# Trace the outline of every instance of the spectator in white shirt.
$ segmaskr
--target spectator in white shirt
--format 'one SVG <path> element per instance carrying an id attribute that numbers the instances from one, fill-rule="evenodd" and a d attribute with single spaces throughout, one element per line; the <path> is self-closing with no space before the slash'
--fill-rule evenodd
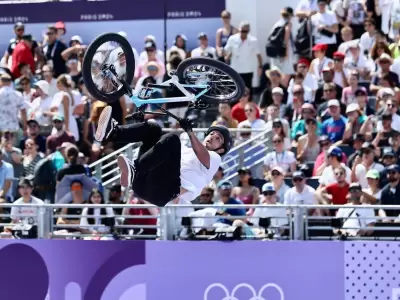
<path id="1" fill-rule="evenodd" d="M 360 46 L 362 53 L 367 54 L 369 53 L 375 43 L 376 36 L 377 32 L 375 20 L 371 18 L 367 18 L 364 22 L 364 28 L 366 32 L 361 35 L 360 40 Z"/>
<path id="2" fill-rule="evenodd" d="M 146 50 L 145 50 L 141 52 L 139 56 L 139 64 L 142 63 L 144 63 L 148 61 L 148 54 Z M 164 52 L 158 49 L 156 49 L 156 57 L 158 61 L 164 62 L 165 60 L 164 56 Z M 156 46 L 156 41 L 155 37 L 151 35 L 147 35 L 144 40 L 144 43 L 145 45 L 150 42 L 150 43 L 154 43 Z"/>
<path id="3" fill-rule="evenodd" d="M 265 129 L 265 125 L 266 125 L 265 121 L 259 118 L 257 118 L 257 111 L 256 104 L 252 102 L 249 102 L 245 107 L 245 114 L 247 119 L 246 120 L 239 123 L 239 125 L 244 126 L 246 125 L 249 126 L 253 129 Z M 252 136 L 254 136 L 258 135 L 261 131 L 260 130 L 252 132 Z"/>
<path id="4" fill-rule="evenodd" d="M 349 184 L 351 181 L 351 171 L 346 165 L 342 163 L 343 155 L 343 153 L 341 149 L 335 146 L 331 146 L 327 153 L 327 159 L 326 166 L 321 175 L 319 179 L 320 186 L 326 186 L 337 181 L 334 174 L 334 170 L 339 167 L 343 167 L 345 169 L 346 173 L 346 180 Z"/>
<path id="5" fill-rule="evenodd" d="M 285 172 L 286 176 L 290 176 L 296 169 L 296 159 L 294 153 L 291 151 L 285 150 L 284 145 L 284 139 L 279 135 L 274 135 L 272 140 L 274 147 L 274 151 L 267 154 L 264 160 L 264 168 L 265 172 L 269 172 L 273 168 L 276 166 L 280 166 Z"/>
<path id="6" fill-rule="evenodd" d="M 391 129 L 395 130 L 399 132 L 400 132 L 400 117 L 397 113 L 398 107 L 397 109 L 397 105 L 394 105 L 394 101 L 392 99 L 388 99 L 385 105 L 384 110 L 384 115 L 390 115 L 392 116 L 391 121 Z M 382 125 L 383 120 L 379 120 L 377 123 L 377 127 L 376 128 L 377 132 L 381 132 L 383 129 L 383 123 Z"/>
<path id="7" fill-rule="evenodd" d="M 42 71 L 43 79 L 48 82 L 50 86 L 49 89 L 48 96 L 52 98 L 55 94 L 59 92 L 59 90 L 57 86 L 57 81 L 53 76 L 53 72 L 52 68 L 48 65 L 44 65 L 42 68 Z"/>
<path id="8" fill-rule="evenodd" d="M 50 85 L 46 80 L 41 80 L 35 83 L 36 93 L 37 97 L 33 100 L 29 114 L 30 119 L 36 120 L 39 124 L 46 125 L 51 125 L 52 121 L 49 116 L 44 116 L 44 112 L 50 111 L 52 102 L 52 98 L 48 94 L 50 89 Z"/>
<path id="9" fill-rule="evenodd" d="M 365 142 L 362 146 L 361 151 L 361 159 L 359 156 L 355 161 L 352 168 L 352 182 L 358 182 L 364 190 L 368 187 L 368 182 L 366 178 L 366 175 L 369 170 L 375 170 L 379 172 L 383 171 L 384 166 L 379 163 L 374 163 L 375 157 L 375 146 L 369 142 Z"/>
<path id="10" fill-rule="evenodd" d="M 0 105 L 1 109 L 0 120 L 0 132 L 9 131 L 14 132 L 20 129 L 20 121 L 18 118 L 19 112 L 21 115 L 21 120 L 24 132 L 26 135 L 27 125 L 27 115 L 25 107 L 25 103 L 22 94 L 12 88 L 12 80 L 11 76 L 5 73 L 6 74 L 1 74 L 0 81 Z"/>
<path id="11" fill-rule="evenodd" d="M 231 60 L 231 66 L 243 79 L 247 88 L 252 89 L 253 73 L 255 69 L 255 59 L 257 59 L 258 68 L 259 76 L 261 76 L 263 70 L 262 65 L 262 57 L 259 48 L 257 38 L 249 34 L 250 30 L 250 24 L 247 22 L 241 22 L 239 29 L 239 33 L 230 36 L 224 49 L 226 54 L 225 60 Z"/>
<path id="12" fill-rule="evenodd" d="M 348 52 L 349 48 L 349 45 L 353 43 L 354 42 L 359 43 L 359 39 L 353 40 L 353 32 L 351 28 L 352 27 L 346 26 L 341 29 L 341 37 L 343 41 L 339 46 L 338 49 L 338 51 L 346 54 L 346 57 L 350 56 L 350 53 Z"/>
<path id="13" fill-rule="evenodd" d="M 296 70 L 296 74 L 301 74 L 305 77 L 304 78 L 302 82 L 303 87 L 305 87 L 311 90 L 312 92 L 312 101 L 314 98 L 315 93 L 318 88 L 318 80 L 316 76 L 311 72 L 309 72 L 310 63 L 307 59 L 303 58 L 300 58 L 297 63 Z M 291 79 L 289 83 L 288 91 L 289 90 L 291 90 L 295 82 L 294 83 L 295 79 Z M 289 98 L 288 101 L 289 103 Z"/>
<path id="14" fill-rule="evenodd" d="M 317 13 L 311 17 L 311 21 L 314 29 L 313 34 L 316 44 L 324 44 L 328 45 L 327 53 L 325 54 L 329 57 L 332 57 L 333 52 L 336 51 L 336 33 L 338 33 L 338 24 L 336 16 L 333 12 L 327 9 L 327 0 L 317 0 L 319 9 Z"/>
<path id="15" fill-rule="evenodd" d="M 285 195 L 285 200 L 284 204 L 287 205 L 301 205 L 299 204 L 312 205 L 317 204 L 317 201 L 315 197 L 315 189 L 310 186 L 306 184 L 306 179 L 305 174 L 301 171 L 295 171 L 293 174 L 293 187 L 288 190 Z"/>
<path id="16" fill-rule="evenodd" d="M 368 229 L 367 227 L 373 227 L 376 221 L 374 209 L 368 204 L 364 203 L 362 189 L 359 183 L 352 183 L 349 188 L 349 205 L 354 206 L 360 206 L 360 208 L 340 208 L 336 215 L 337 218 L 341 218 L 343 223 L 340 229 L 333 230 L 336 234 L 346 236 L 371 235 L 373 232 L 372 228 Z"/>
<path id="17" fill-rule="evenodd" d="M 355 41 L 352 41 L 348 46 L 348 55 L 345 59 L 344 64 L 345 68 L 352 70 L 356 70 L 359 74 L 361 78 L 361 79 L 367 80 L 370 73 L 374 68 L 374 66 L 375 65 L 371 64 L 371 61 L 367 59 L 365 55 L 361 53 L 360 45 Z"/>
<path id="18" fill-rule="evenodd" d="M 308 87 L 304 85 L 304 75 L 301 73 L 297 73 L 291 81 L 292 85 L 289 85 L 288 92 L 288 99 L 287 104 L 288 106 L 293 104 L 293 97 L 298 98 L 300 97 L 304 99 L 304 102 L 310 102 L 310 103 L 314 101 L 314 94 L 312 90 Z M 309 74 L 312 76 L 314 75 Z"/>
<path id="19" fill-rule="evenodd" d="M 199 42 L 200 46 L 194 49 L 193 49 L 191 53 L 191 57 L 207 57 L 215 59 L 217 58 L 216 51 L 215 47 L 209 46 L 208 39 L 207 35 L 203 32 L 201 33 L 200 33 L 198 37 Z"/>
<path id="20" fill-rule="evenodd" d="M 296 8 L 295 15 L 299 18 L 307 18 L 317 13 L 318 9 L 317 0 L 300 0 L 300 1 L 297 7 Z"/>
<path id="21" fill-rule="evenodd" d="M 326 54 L 328 47 L 326 44 L 316 44 L 312 49 L 314 54 L 314 58 L 311 63 L 309 72 L 315 76 L 318 81 L 323 79 L 322 75 L 323 71 L 327 68 L 331 69 L 333 66 L 333 61 L 331 58 L 327 57 L 326 58 Z"/>

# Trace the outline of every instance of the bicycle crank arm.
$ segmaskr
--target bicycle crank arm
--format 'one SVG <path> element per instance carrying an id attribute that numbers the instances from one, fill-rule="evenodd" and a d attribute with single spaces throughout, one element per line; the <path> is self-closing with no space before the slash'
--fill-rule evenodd
<path id="1" fill-rule="evenodd" d="M 124 88 L 126 94 L 130 97 L 132 97 L 133 93 L 131 88 L 129 84 L 124 80 L 119 78 L 117 73 L 116 72 L 114 65 L 111 64 L 108 69 L 116 78 L 122 85 L 122 88 Z"/>
<path id="2" fill-rule="evenodd" d="M 159 109 L 165 114 L 163 115 L 167 115 L 173 118 L 179 122 L 182 119 L 178 117 L 171 113 L 165 109 L 160 105 L 156 104 L 151 104 L 157 107 Z"/>

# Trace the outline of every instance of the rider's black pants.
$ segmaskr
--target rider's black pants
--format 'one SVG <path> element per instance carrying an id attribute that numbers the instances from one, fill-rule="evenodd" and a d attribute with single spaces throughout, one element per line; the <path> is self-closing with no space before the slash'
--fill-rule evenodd
<path id="1" fill-rule="evenodd" d="M 170 133 L 163 135 L 161 129 L 157 124 L 145 122 L 140 123 L 118 126 L 113 140 L 118 143 L 123 143 L 142 142 L 142 146 L 140 147 L 138 159 L 135 160 L 135 176 L 132 183 L 132 189 L 138 196 L 158 206 L 164 206 L 180 193 L 180 175 L 181 145 L 180 140 L 177 135 Z"/>

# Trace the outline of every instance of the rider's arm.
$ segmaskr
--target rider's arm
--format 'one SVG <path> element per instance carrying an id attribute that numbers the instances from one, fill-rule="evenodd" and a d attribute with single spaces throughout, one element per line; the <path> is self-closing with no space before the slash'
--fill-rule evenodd
<path id="1" fill-rule="evenodd" d="M 188 133 L 192 147 L 197 157 L 202 164 L 208 169 L 210 168 L 210 155 L 208 151 L 202 143 L 201 143 L 193 132 L 188 132 Z"/>

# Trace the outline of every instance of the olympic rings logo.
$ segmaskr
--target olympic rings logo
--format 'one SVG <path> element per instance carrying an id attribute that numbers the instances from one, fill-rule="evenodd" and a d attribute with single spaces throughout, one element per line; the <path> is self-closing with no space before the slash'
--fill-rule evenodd
<path id="1" fill-rule="evenodd" d="M 245 283 L 241 283 L 235 286 L 230 294 L 229 291 L 223 284 L 219 283 L 214 283 L 210 285 L 209 285 L 205 291 L 203 300 L 208 300 L 208 295 L 211 290 L 215 288 L 221 288 L 225 293 L 225 297 L 219 300 L 245 300 L 243 299 L 239 299 L 235 297 L 235 295 L 239 289 L 246 288 L 250 290 L 252 292 L 253 296 L 249 299 L 247 300 L 268 300 L 262 297 L 263 293 L 267 288 L 272 288 L 278 291 L 280 298 L 276 300 L 284 300 L 284 293 L 281 287 L 278 285 L 274 283 L 268 283 L 261 287 L 261 288 L 257 293 L 255 288 L 249 284 Z"/>

